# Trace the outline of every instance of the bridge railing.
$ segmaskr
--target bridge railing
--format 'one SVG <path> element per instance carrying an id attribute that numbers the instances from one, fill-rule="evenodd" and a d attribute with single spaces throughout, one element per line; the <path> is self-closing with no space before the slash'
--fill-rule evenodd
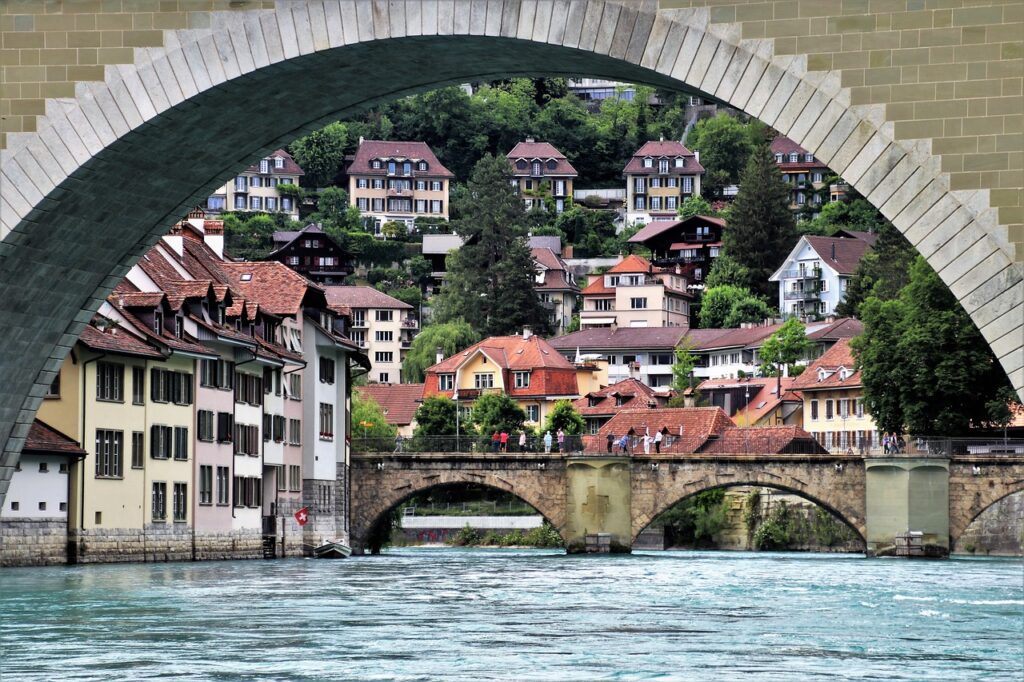
<path id="1" fill-rule="evenodd" d="M 913 437 L 905 439 L 905 444 L 887 453 L 882 449 L 873 450 L 871 454 L 875 456 L 899 455 L 908 456 L 939 456 L 944 457 L 974 455 L 1024 455 L 1024 439 L 1016 438 L 998 438 L 990 437 L 966 438 Z"/>
<path id="2" fill-rule="evenodd" d="M 552 434 L 550 445 L 546 444 L 543 437 L 528 436 L 524 445 L 519 444 L 519 434 L 510 434 L 506 444 L 496 443 L 489 437 L 482 437 L 474 435 L 446 436 L 415 436 L 401 439 L 393 438 L 352 438 L 351 447 L 353 452 L 429 453 L 433 452 L 456 453 L 509 453 L 532 454 L 549 452 L 554 453 L 572 453 L 577 454 L 583 451 L 583 437 L 578 435 L 565 435 L 561 445 L 556 435 Z"/>

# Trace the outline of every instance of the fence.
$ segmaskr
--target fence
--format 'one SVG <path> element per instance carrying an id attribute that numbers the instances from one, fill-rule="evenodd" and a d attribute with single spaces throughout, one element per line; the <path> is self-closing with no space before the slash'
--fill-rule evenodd
<path id="1" fill-rule="evenodd" d="M 557 436 L 552 433 L 550 444 L 546 444 L 543 437 L 528 436 L 524 445 L 519 444 L 520 434 L 509 434 L 507 442 L 503 445 L 499 441 L 495 442 L 489 437 L 482 437 L 474 435 L 448 436 L 416 436 L 408 438 L 353 438 L 351 444 L 353 452 L 430 453 L 434 452 L 455 453 L 508 453 L 531 454 L 550 452 L 578 453 L 583 451 L 582 435 L 566 435 L 560 446 Z"/>
<path id="2" fill-rule="evenodd" d="M 905 439 L 904 445 L 887 453 L 881 448 L 872 448 L 871 456 L 940 456 L 944 457 L 972 455 L 1024 455 L 1024 439 L 989 437 L 980 438 L 954 438 L 912 437 Z"/>

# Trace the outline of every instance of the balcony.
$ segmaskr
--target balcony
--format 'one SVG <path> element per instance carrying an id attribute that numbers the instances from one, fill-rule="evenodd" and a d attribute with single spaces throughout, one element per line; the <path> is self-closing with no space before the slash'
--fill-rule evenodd
<path id="1" fill-rule="evenodd" d="M 399 188 L 389 188 L 385 191 L 388 197 L 405 197 L 412 196 L 413 192 L 411 189 Z"/>
<path id="2" fill-rule="evenodd" d="M 795 269 L 784 271 L 780 277 L 783 279 L 821 280 L 822 275 L 822 271 L 816 267 L 812 269 Z"/>
<path id="3" fill-rule="evenodd" d="M 815 301 L 819 300 L 821 296 L 821 292 L 816 289 L 810 290 L 786 290 L 784 293 L 784 300 L 809 301 Z"/>
<path id="4" fill-rule="evenodd" d="M 405 318 L 401 320 L 400 325 L 402 329 L 418 329 L 419 325 L 419 320 L 412 318 Z M 442 275 L 444 273 L 438 273 Z"/>
<path id="5" fill-rule="evenodd" d="M 368 328 L 365 318 L 353 318 L 352 322 L 350 326 L 354 329 L 361 328 Z"/>

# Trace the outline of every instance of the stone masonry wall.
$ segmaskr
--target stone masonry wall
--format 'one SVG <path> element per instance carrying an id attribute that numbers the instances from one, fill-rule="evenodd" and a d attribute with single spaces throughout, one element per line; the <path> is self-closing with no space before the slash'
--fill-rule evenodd
<path id="1" fill-rule="evenodd" d="M 0 566 L 33 566 L 63 564 L 67 562 L 67 520 L 62 518 L 39 518 L 35 519 L 0 519 Z"/>
<path id="2" fill-rule="evenodd" d="M 1024 491 L 1007 496 L 993 505 L 979 515 L 968 527 L 957 543 L 956 552 L 961 553 L 988 555 L 1017 556 L 1024 555 Z"/>

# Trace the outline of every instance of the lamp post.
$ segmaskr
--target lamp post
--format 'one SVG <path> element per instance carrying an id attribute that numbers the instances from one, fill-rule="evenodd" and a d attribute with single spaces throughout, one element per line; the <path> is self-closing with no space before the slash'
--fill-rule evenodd
<path id="1" fill-rule="evenodd" d="M 456 386 L 453 392 L 453 397 L 455 401 L 456 413 L 456 452 L 458 452 L 460 448 L 460 412 L 458 398 L 458 387 Z"/>

